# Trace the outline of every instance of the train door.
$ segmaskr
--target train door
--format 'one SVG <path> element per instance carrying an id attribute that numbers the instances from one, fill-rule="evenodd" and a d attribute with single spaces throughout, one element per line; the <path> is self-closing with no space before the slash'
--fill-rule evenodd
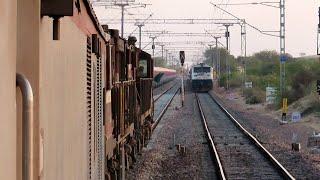
<path id="1" fill-rule="evenodd" d="M 153 63 L 152 59 L 150 55 L 142 51 L 141 51 L 139 56 L 137 72 L 137 81 L 139 81 L 139 97 L 142 99 L 140 100 L 141 106 L 141 113 L 143 114 L 147 112 L 151 108 L 152 96 L 152 91 L 153 71 Z"/>

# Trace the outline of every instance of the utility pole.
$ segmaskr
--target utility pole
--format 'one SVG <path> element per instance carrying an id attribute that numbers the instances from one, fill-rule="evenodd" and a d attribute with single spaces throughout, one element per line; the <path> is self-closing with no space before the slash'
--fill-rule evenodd
<path id="1" fill-rule="evenodd" d="M 166 50 L 166 57 L 165 62 L 166 60 L 166 66 L 168 66 L 168 50 L 166 48 L 165 52 Z"/>
<path id="2" fill-rule="evenodd" d="M 282 100 L 282 121 L 286 121 L 287 115 L 287 106 L 288 102 L 286 96 L 286 63 L 287 59 L 286 55 L 285 42 L 285 0 L 280 0 L 280 88 Z"/>
<path id="3" fill-rule="evenodd" d="M 125 16 L 124 12 L 126 9 L 139 8 L 143 7 L 144 8 L 150 4 L 134 3 L 134 1 L 128 0 L 122 0 L 120 1 L 105 1 L 107 2 L 100 1 L 102 2 L 97 1 L 93 2 L 93 5 L 96 6 L 103 6 L 107 8 L 108 7 L 112 7 L 116 6 L 120 7 L 121 13 L 121 36 L 123 39 L 124 35 L 124 16 Z"/>
<path id="4" fill-rule="evenodd" d="M 320 55 L 320 8 L 319 6 L 318 15 L 318 20 L 317 35 L 317 55 Z M 320 56 L 319 58 L 319 63 L 320 61 Z"/>
<path id="5" fill-rule="evenodd" d="M 241 29 L 241 53 L 243 68 L 243 85 L 242 83 L 243 90 L 243 94 L 244 92 L 246 80 L 246 58 L 247 54 L 246 47 L 247 49 L 246 44 L 247 44 L 246 39 L 246 24 L 245 20 L 242 20 L 241 25 L 240 23 Z"/>
<path id="6" fill-rule="evenodd" d="M 208 45 L 210 49 L 210 57 L 212 65 L 212 69 L 214 65 L 213 59 L 213 55 L 212 46 L 214 45 L 210 44 Z"/>
<path id="7" fill-rule="evenodd" d="M 226 61 L 227 79 L 227 85 L 226 89 L 229 90 L 229 86 L 230 74 L 230 66 L 228 60 L 228 55 L 230 51 L 230 36 L 229 27 L 233 25 L 231 24 L 224 24 L 222 25 L 226 27 L 225 38 L 226 36 L 226 46 L 227 50 Z"/>
<path id="8" fill-rule="evenodd" d="M 218 40 L 222 37 L 216 36 L 214 37 L 215 41 L 215 46 L 216 50 L 215 48 L 216 53 L 215 51 L 216 59 L 216 69 L 218 80 L 218 86 L 220 82 L 220 62 L 221 64 L 220 59 L 220 52 L 218 48 Z"/>
<path id="9" fill-rule="evenodd" d="M 139 30 L 139 47 L 141 50 L 142 39 L 141 41 L 142 35 L 142 27 L 145 26 L 145 22 L 154 15 L 152 14 L 154 13 L 150 14 L 148 18 L 147 18 L 143 21 L 137 21 L 135 24 L 135 26 L 137 26 Z M 131 33 L 130 33 L 129 37 L 130 36 L 135 32 L 137 28 Z"/>
<path id="10" fill-rule="evenodd" d="M 163 45 L 159 45 L 161 46 L 161 50 L 162 60 L 164 60 L 164 46 L 166 45 L 161 44 Z"/>
<path id="11" fill-rule="evenodd" d="M 168 56 L 167 63 L 170 67 L 171 65 L 170 66 L 171 59 L 171 54 L 173 53 L 169 52 L 168 51 Z"/>
<path id="12" fill-rule="evenodd" d="M 226 40 L 226 46 L 228 52 L 229 50 L 229 40 L 230 36 L 229 27 L 232 25 L 228 24 L 224 24 L 223 26 L 225 26 L 226 30 L 225 34 Z"/>
<path id="13" fill-rule="evenodd" d="M 116 2 L 115 1 L 114 6 L 119 6 L 121 9 L 121 37 L 123 37 L 124 33 L 124 15 L 125 7 L 128 6 L 129 6 L 129 1 L 119 1 L 121 2 Z"/>
<path id="14" fill-rule="evenodd" d="M 141 50 L 142 39 L 141 41 L 142 37 L 142 28 L 144 25 L 144 23 L 138 23 L 138 22 L 134 25 L 138 26 L 139 30 L 139 47 Z"/>
<path id="15" fill-rule="evenodd" d="M 154 57 L 155 44 L 154 40 L 155 42 L 156 36 L 149 36 L 151 37 L 148 37 L 152 39 L 152 43 L 153 57 Z"/>
<path id="16" fill-rule="evenodd" d="M 124 7 L 128 5 L 129 4 L 122 4 L 120 5 L 121 9 L 121 37 L 123 37 L 124 33 Z"/>
<path id="17" fill-rule="evenodd" d="M 286 57 L 285 40 L 285 0 L 280 0 L 280 89 L 282 98 L 286 97 L 285 96 L 285 91 L 286 87 L 285 80 L 286 73 L 285 64 L 287 59 Z"/>

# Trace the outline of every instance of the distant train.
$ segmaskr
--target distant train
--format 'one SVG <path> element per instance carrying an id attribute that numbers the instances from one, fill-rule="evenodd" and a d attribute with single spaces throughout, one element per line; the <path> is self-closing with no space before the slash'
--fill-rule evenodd
<path id="1" fill-rule="evenodd" d="M 172 76 L 176 76 L 177 72 L 175 71 L 177 70 L 171 69 L 160 67 L 154 67 L 154 76 L 155 76 L 160 73 L 164 73 L 165 76 L 168 77 Z"/>
<path id="2" fill-rule="evenodd" d="M 190 76 L 191 84 L 193 91 L 208 91 L 212 89 L 213 85 L 213 68 L 203 63 L 200 63 L 200 64 L 193 66 L 190 70 Z"/>

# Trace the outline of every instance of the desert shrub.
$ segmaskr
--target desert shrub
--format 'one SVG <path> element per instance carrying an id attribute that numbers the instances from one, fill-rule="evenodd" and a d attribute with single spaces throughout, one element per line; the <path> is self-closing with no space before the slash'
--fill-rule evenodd
<path id="1" fill-rule="evenodd" d="M 231 79 L 229 83 L 230 83 L 230 87 L 232 88 L 236 88 L 241 87 L 242 83 L 242 80 L 237 78 L 233 79 Z"/>
<path id="2" fill-rule="evenodd" d="M 293 102 L 303 97 L 310 92 L 308 92 L 309 88 L 310 84 L 311 85 L 314 78 L 312 73 L 310 71 L 306 70 L 301 70 L 292 76 L 291 81 L 291 88 L 288 93 L 288 100 L 291 102 Z"/>
<path id="3" fill-rule="evenodd" d="M 229 83 L 231 88 L 237 88 L 242 86 L 243 79 L 241 78 L 243 78 L 243 74 L 242 74 L 239 72 L 231 74 L 230 82 Z"/>
<path id="4" fill-rule="evenodd" d="M 222 87 L 226 87 L 226 75 L 224 74 L 220 77 L 219 86 Z"/>
<path id="5" fill-rule="evenodd" d="M 247 88 L 249 89 L 245 89 L 244 92 L 245 97 L 247 105 L 248 104 L 256 104 L 261 103 L 265 101 L 265 92 L 257 88 Z"/>

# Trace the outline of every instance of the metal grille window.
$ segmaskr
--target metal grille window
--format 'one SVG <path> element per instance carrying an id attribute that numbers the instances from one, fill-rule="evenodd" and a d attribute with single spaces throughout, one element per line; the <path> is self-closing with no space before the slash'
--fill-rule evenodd
<path id="1" fill-rule="evenodd" d="M 86 88 L 87 96 L 87 110 L 88 118 L 87 116 L 88 122 L 87 120 L 88 134 L 88 179 L 92 179 L 92 136 L 92 70 L 91 51 L 91 39 L 89 36 L 87 39 L 87 60 L 86 64 L 87 90 Z"/>
<path id="2" fill-rule="evenodd" d="M 88 125 L 88 179 L 103 180 L 104 174 L 104 148 L 103 141 L 104 143 L 103 113 L 103 99 L 102 64 L 102 58 L 97 56 L 97 60 L 93 60 L 96 58 L 92 58 L 92 39 L 88 38 L 87 43 L 87 91 Z"/>
<path id="3" fill-rule="evenodd" d="M 103 137 L 104 132 L 103 123 L 103 96 L 102 77 L 102 61 L 100 57 L 97 61 L 96 78 L 96 104 L 97 105 L 96 108 L 97 112 L 96 116 L 97 120 L 96 119 L 97 127 L 97 143 L 98 163 L 98 179 L 103 179 L 104 173 L 103 169 L 104 165 L 103 163 L 104 155 L 104 148 L 103 141 L 104 135 Z"/>

